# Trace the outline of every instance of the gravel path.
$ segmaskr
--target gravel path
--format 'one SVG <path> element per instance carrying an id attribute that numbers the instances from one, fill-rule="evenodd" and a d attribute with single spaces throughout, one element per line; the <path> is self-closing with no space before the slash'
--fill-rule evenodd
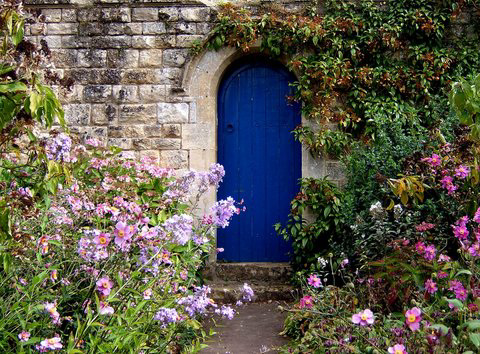
<path id="1" fill-rule="evenodd" d="M 199 353 L 206 354 L 224 354 L 277 353 L 276 348 L 288 343 L 288 340 L 278 335 L 283 330 L 283 323 L 286 315 L 278 310 L 278 302 L 270 303 L 254 303 L 238 308 L 238 312 L 233 320 L 220 320 L 214 329 L 216 333 L 210 340 L 205 343 L 210 346 Z"/>

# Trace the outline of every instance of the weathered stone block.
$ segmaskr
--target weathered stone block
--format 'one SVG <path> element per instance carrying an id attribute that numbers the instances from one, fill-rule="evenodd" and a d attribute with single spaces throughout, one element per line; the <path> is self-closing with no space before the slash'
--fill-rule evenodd
<path id="1" fill-rule="evenodd" d="M 155 69 L 138 69 L 134 70 L 125 70 L 124 75 L 122 82 L 124 84 L 153 84 L 157 82 L 157 78 L 156 74 Z"/>
<path id="2" fill-rule="evenodd" d="M 77 14 L 76 9 L 62 9 L 62 21 L 65 22 L 76 22 L 77 20 Z"/>
<path id="3" fill-rule="evenodd" d="M 188 49 L 165 49 L 163 53 L 163 59 L 165 66 L 169 66 L 180 67 L 184 65 L 187 59 L 188 55 Z"/>
<path id="4" fill-rule="evenodd" d="M 133 147 L 138 150 L 167 150 L 180 149 L 181 143 L 181 139 L 161 138 L 142 138 L 140 139 L 133 139 Z"/>
<path id="5" fill-rule="evenodd" d="M 142 23 L 109 23 L 104 25 L 104 30 L 105 34 L 110 35 L 124 35 L 122 34 L 131 35 L 137 35 L 142 34 L 143 26 L 142 28 Z"/>
<path id="6" fill-rule="evenodd" d="M 101 16 L 101 8 L 97 7 L 89 7 L 87 8 L 82 8 L 78 10 L 77 14 L 77 18 L 79 22 L 95 22 L 100 20 Z"/>
<path id="7" fill-rule="evenodd" d="M 75 50 L 63 49 L 54 49 L 56 50 L 52 50 L 52 60 L 56 67 L 58 68 L 62 68 L 73 67 L 77 65 L 77 54 Z"/>
<path id="8" fill-rule="evenodd" d="M 83 100 L 86 102 L 98 103 L 99 102 L 105 102 L 111 98 L 112 92 L 112 87 L 107 85 L 89 85 L 84 87 L 83 92 Z"/>
<path id="9" fill-rule="evenodd" d="M 133 124 L 137 123 L 142 124 L 151 124 L 155 122 L 156 116 L 156 108 L 154 104 L 135 104 L 130 105 L 124 105 L 120 107 L 119 118 L 120 123 L 128 123 Z"/>
<path id="10" fill-rule="evenodd" d="M 214 26 L 214 24 L 210 23 L 197 23 L 197 34 L 205 35 L 209 33 L 211 33 L 210 32 Z"/>
<path id="11" fill-rule="evenodd" d="M 179 124 L 162 124 L 164 125 L 145 126 L 144 129 L 146 138 L 147 137 L 151 137 L 176 138 L 181 138 L 181 125 Z"/>
<path id="12" fill-rule="evenodd" d="M 165 167 L 177 169 L 188 168 L 188 151 L 182 150 L 164 150 L 160 152 L 160 163 L 159 161 L 160 166 Z"/>
<path id="13" fill-rule="evenodd" d="M 138 87 L 136 86 L 130 85 L 124 86 L 126 85 L 117 85 L 113 86 L 113 97 L 115 101 L 122 103 L 134 103 L 138 102 Z"/>
<path id="14" fill-rule="evenodd" d="M 78 24 L 76 23 L 63 23 L 59 22 L 61 23 L 48 23 L 47 26 L 47 33 L 50 35 L 73 34 L 76 34 L 78 31 Z"/>
<path id="15" fill-rule="evenodd" d="M 115 122 L 117 119 L 117 109 L 115 106 L 107 104 L 108 105 L 102 104 L 92 104 L 91 109 L 91 120 L 92 124 L 97 125 L 108 125 Z"/>
<path id="16" fill-rule="evenodd" d="M 117 50 L 112 48 L 111 50 L 107 50 L 107 66 L 113 68 L 135 68 L 138 66 L 139 54 L 138 50 L 126 49 L 121 49 Z"/>
<path id="17" fill-rule="evenodd" d="M 83 36 L 89 36 L 100 35 L 104 33 L 105 31 L 105 24 L 98 22 L 86 22 L 84 23 L 80 23 L 79 26 L 79 33 Z"/>
<path id="18" fill-rule="evenodd" d="M 162 22 L 147 22 L 143 23 L 143 34 L 149 35 L 154 34 L 162 34 L 166 33 L 166 27 L 164 23 Z"/>
<path id="19" fill-rule="evenodd" d="M 91 44 L 95 48 L 105 49 L 112 48 L 130 48 L 131 46 L 132 40 L 131 36 L 102 36 L 98 37 L 95 37 Z"/>
<path id="20" fill-rule="evenodd" d="M 162 53 L 163 53 L 161 49 L 150 49 L 146 50 L 141 50 L 139 54 L 139 66 L 142 67 L 161 67 L 162 63 Z"/>
<path id="21" fill-rule="evenodd" d="M 175 34 L 196 34 L 197 30 L 196 27 L 196 23 L 175 22 L 171 22 L 173 23 L 168 23 L 167 26 L 166 30 L 170 33 Z"/>
<path id="22" fill-rule="evenodd" d="M 178 8 L 174 7 L 162 7 L 164 8 L 160 8 L 158 13 L 160 21 L 177 21 L 179 18 L 179 12 Z"/>
<path id="23" fill-rule="evenodd" d="M 42 15 L 47 23 L 56 22 L 60 22 L 61 20 L 61 9 L 42 9 Z"/>
<path id="24" fill-rule="evenodd" d="M 204 37 L 201 35 L 177 35 L 176 38 L 176 47 L 183 48 L 189 48 L 191 47 L 193 42 L 196 41 L 201 41 Z"/>
<path id="25" fill-rule="evenodd" d="M 136 8 L 132 9 L 132 21 L 157 21 L 159 18 L 158 8 L 151 8 L 145 7 L 147 8 Z"/>
<path id="26" fill-rule="evenodd" d="M 90 121 L 90 104 L 69 104 L 63 106 L 65 114 L 65 118 L 66 122 L 70 125 L 88 125 Z"/>
<path id="27" fill-rule="evenodd" d="M 157 107 L 159 108 L 157 112 L 158 116 L 158 123 L 187 123 L 188 121 L 189 109 L 189 105 L 186 103 L 158 103 Z"/>
<path id="28" fill-rule="evenodd" d="M 91 43 L 94 38 L 81 36 L 65 35 L 61 37 L 61 42 L 62 48 L 89 48 L 91 47 Z"/>
<path id="29" fill-rule="evenodd" d="M 120 148 L 125 150 L 132 149 L 132 139 L 126 138 L 109 138 L 108 141 L 108 145 L 112 146 L 116 146 Z"/>
<path id="30" fill-rule="evenodd" d="M 131 17 L 130 10 L 129 8 L 103 8 L 101 12 L 101 20 L 105 22 L 129 22 L 131 21 Z"/>
<path id="31" fill-rule="evenodd" d="M 31 35 L 45 35 L 47 27 L 46 24 L 40 23 L 35 23 L 30 25 L 29 26 Z"/>
<path id="32" fill-rule="evenodd" d="M 132 39 L 132 47 L 141 49 L 154 48 L 156 47 L 156 43 L 155 36 L 133 36 Z"/>
<path id="33" fill-rule="evenodd" d="M 78 51 L 78 66 L 83 67 L 94 67 L 101 68 L 106 67 L 107 57 L 107 51 L 98 49 L 82 49 Z"/>
<path id="34" fill-rule="evenodd" d="M 213 124 L 186 124 L 182 126 L 182 149 L 214 149 L 215 145 L 215 130 Z"/>
<path id="35" fill-rule="evenodd" d="M 142 126 L 134 125 L 131 125 L 127 126 L 110 126 L 108 132 L 108 136 L 114 138 L 139 138 L 144 136 L 144 130 Z"/>
<path id="36" fill-rule="evenodd" d="M 142 102 L 146 103 L 163 101 L 165 99 L 166 91 L 165 85 L 140 85 L 139 88 L 139 97 Z"/>
<path id="37" fill-rule="evenodd" d="M 175 68 L 165 68 L 161 69 L 157 69 L 155 73 L 156 77 L 156 81 L 154 82 L 161 84 L 175 85 L 179 85 L 181 83 L 182 75 L 183 73 L 181 69 Z"/>
<path id="38" fill-rule="evenodd" d="M 180 8 L 179 11 L 179 15 L 181 20 L 186 21 L 200 22 L 209 21 L 211 17 L 211 12 L 210 8 L 206 7 L 201 7 L 203 8 Z"/>
<path id="39" fill-rule="evenodd" d="M 42 38 L 42 39 L 46 41 L 47 44 L 50 49 L 60 48 L 64 47 L 62 45 L 62 36 L 58 35 L 49 35 L 51 36 L 46 36 Z"/>
<path id="40" fill-rule="evenodd" d="M 327 161 L 326 164 L 326 174 L 330 179 L 340 181 L 345 179 L 345 171 L 341 163 L 337 161 Z"/>

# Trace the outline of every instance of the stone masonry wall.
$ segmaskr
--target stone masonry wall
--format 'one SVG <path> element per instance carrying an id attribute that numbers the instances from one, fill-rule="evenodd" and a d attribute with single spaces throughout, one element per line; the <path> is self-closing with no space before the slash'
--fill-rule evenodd
<path id="1" fill-rule="evenodd" d="M 206 39 L 216 15 L 215 9 L 197 1 L 131 2 L 120 0 L 99 0 L 92 2 L 81 0 L 30 0 L 26 6 L 41 11 L 44 22 L 31 25 L 25 32 L 35 41 L 46 40 L 52 52 L 52 59 L 59 76 L 73 79 L 75 83 L 72 92 L 61 96 L 67 119 L 72 131 L 84 137 L 95 136 L 109 143 L 134 152 L 139 156 L 153 156 L 162 165 L 182 170 L 200 165 L 190 160 L 203 157 L 197 152 L 207 148 L 207 135 L 215 134 L 215 129 L 204 129 L 204 125 L 197 124 L 196 102 L 186 94 L 186 88 L 182 86 L 185 70 L 192 58 L 190 50 L 193 41 Z M 287 1 L 287 6 L 295 10 L 302 6 L 302 1 Z"/>

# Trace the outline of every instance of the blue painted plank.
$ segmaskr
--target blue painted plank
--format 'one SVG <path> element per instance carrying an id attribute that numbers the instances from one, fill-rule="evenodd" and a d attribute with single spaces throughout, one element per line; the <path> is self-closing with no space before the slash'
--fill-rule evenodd
<path id="1" fill-rule="evenodd" d="M 228 261 L 254 261 L 261 262 L 286 261 L 291 247 L 275 233 L 273 225 L 278 222 L 285 222 L 289 211 L 290 201 L 298 191 L 297 182 L 301 175 L 301 151 L 300 144 L 294 141 L 291 132 L 301 121 L 299 104 L 291 105 L 287 103 L 286 96 L 292 93 L 288 83 L 294 80 L 292 75 L 283 67 L 272 61 L 256 57 L 249 60 L 237 63 L 228 71 L 220 86 L 218 97 L 218 161 L 225 166 L 226 175 L 218 193 L 218 200 L 231 196 L 238 200 L 244 199 L 247 211 L 234 218 L 229 227 L 218 231 L 218 246 L 226 249 L 218 258 Z"/>

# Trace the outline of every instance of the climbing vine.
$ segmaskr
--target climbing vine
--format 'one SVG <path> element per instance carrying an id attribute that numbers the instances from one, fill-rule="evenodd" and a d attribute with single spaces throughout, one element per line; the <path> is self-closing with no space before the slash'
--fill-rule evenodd
<path id="1" fill-rule="evenodd" d="M 397 0 L 384 3 L 370 0 L 360 1 L 328 0 L 320 5 L 313 0 L 304 13 L 294 14 L 275 7 L 253 10 L 228 4 L 222 6 L 216 24 L 203 48 L 218 50 L 225 46 L 237 47 L 247 52 L 259 40 L 261 44 L 261 51 L 271 56 L 288 58 L 288 67 L 297 74 L 295 100 L 302 102 L 305 116 L 320 125 L 321 129 L 313 129 L 308 126 L 299 126 L 294 132 L 295 137 L 308 147 L 313 154 L 325 153 L 340 156 L 351 149 L 353 139 L 368 142 L 374 139 L 393 121 L 407 131 L 436 130 L 440 123 L 438 111 L 449 111 L 446 96 L 453 80 L 480 70 L 480 53 L 478 49 L 479 10 L 474 0 Z"/>

